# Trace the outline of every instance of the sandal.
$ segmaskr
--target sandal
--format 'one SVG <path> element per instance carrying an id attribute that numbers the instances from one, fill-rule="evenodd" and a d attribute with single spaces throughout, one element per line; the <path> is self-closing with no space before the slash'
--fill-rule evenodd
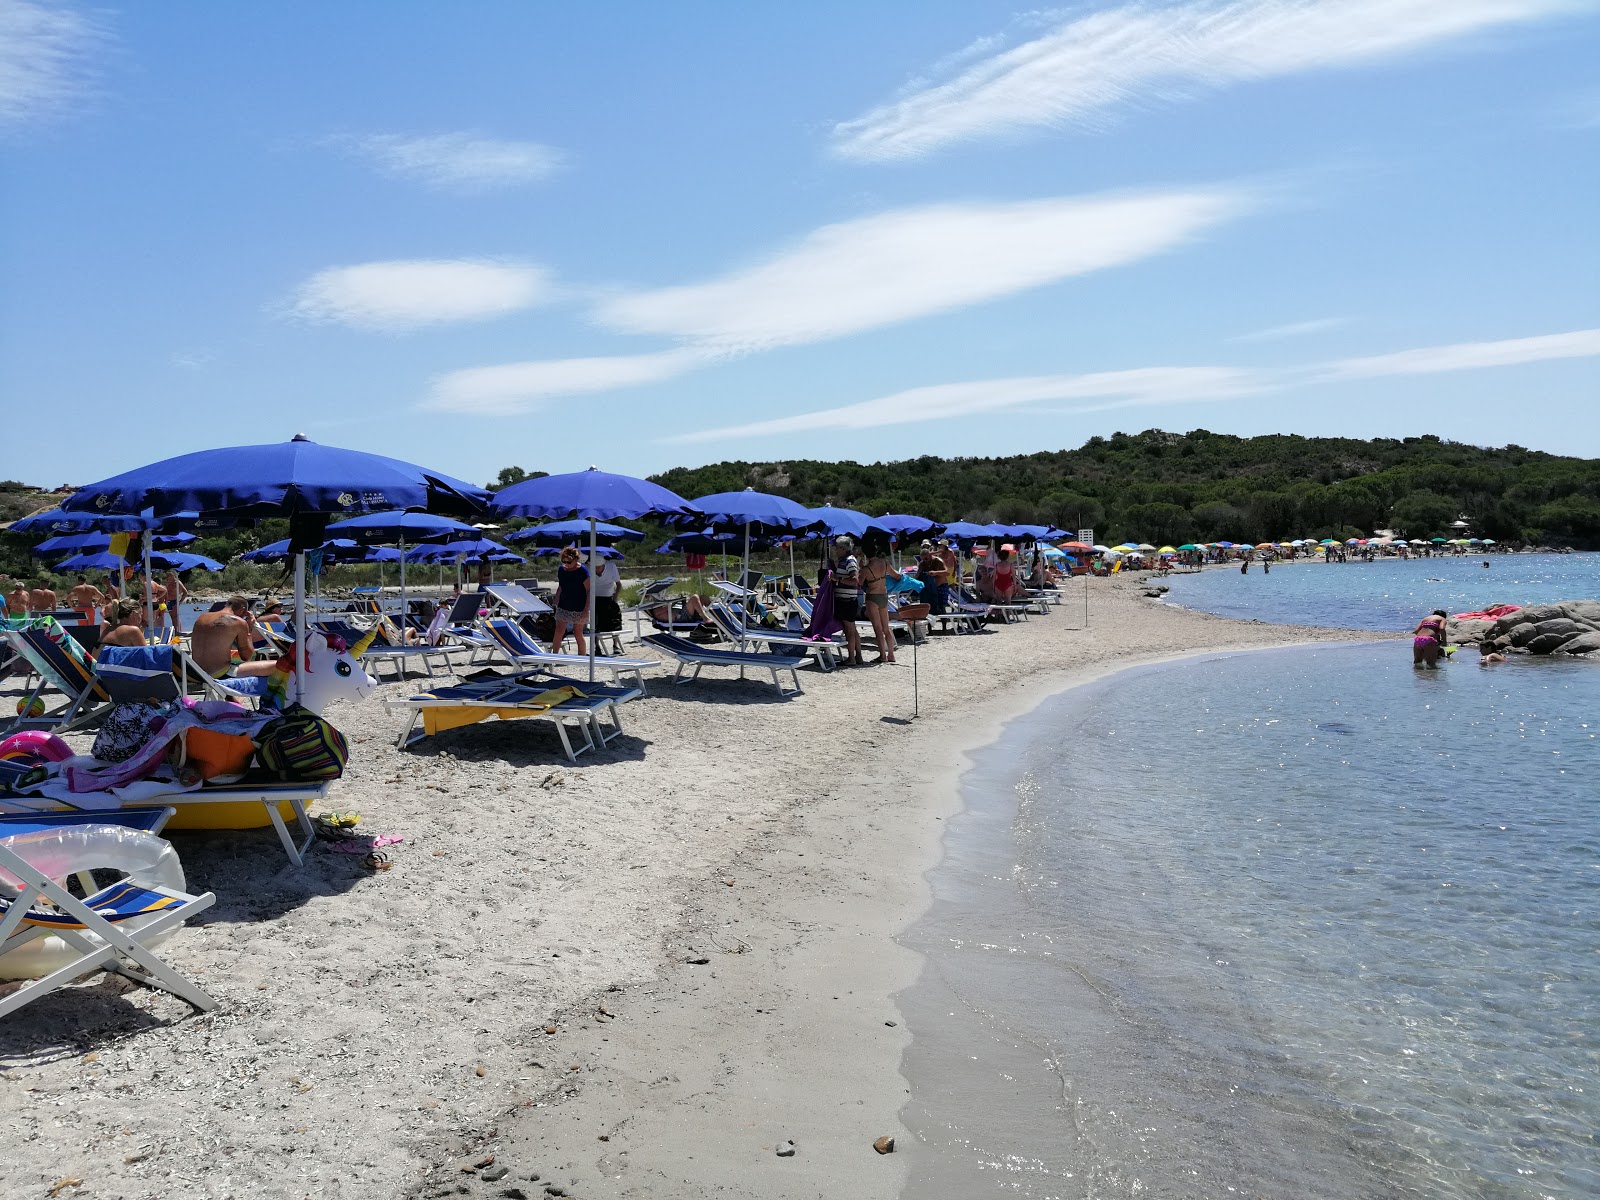
<path id="1" fill-rule="evenodd" d="M 366 856 L 362 861 L 362 865 L 371 871 L 376 872 L 388 870 L 392 865 L 387 855 L 380 852 L 374 851 Z"/>

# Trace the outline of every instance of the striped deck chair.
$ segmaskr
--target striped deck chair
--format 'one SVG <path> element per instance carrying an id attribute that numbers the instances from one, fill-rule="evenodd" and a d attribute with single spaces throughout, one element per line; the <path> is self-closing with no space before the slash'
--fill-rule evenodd
<path id="1" fill-rule="evenodd" d="M 515 670 L 523 672 L 542 670 L 586 668 L 590 660 L 587 655 L 557 654 L 546 651 L 516 623 L 506 618 L 491 618 L 483 623 L 484 634 L 493 642 L 497 651 Z M 645 691 L 644 671 L 659 665 L 656 660 L 597 655 L 593 660 L 597 670 L 606 670 L 614 679 L 631 678 L 641 692 Z"/>
<path id="2" fill-rule="evenodd" d="M 97 719 L 108 705 L 108 698 L 93 678 L 92 660 L 53 617 L 8 619 L 0 624 L 6 641 L 40 681 L 19 705 L 16 719 L 0 726 L 0 734 L 28 728 L 43 728 L 59 733 L 79 727 Z M 64 698 L 62 703 L 40 716 L 27 716 L 28 711 L 47 686 L 55 689 Z"/>
<path id="3" fill-rule="evenodd" d="M 130 826 L 156 832 L 173 810 L 159 808 L 100 814 L 49 814 L 0 818 L 0 956 L 42 936 L 57 936 L 77 957 L 0 1000 L 0 1018 L 94 971 L 111 970 L 149 986 L 171 992 L 202 1012 L 216 1008 L 216 1001 L 198 986 L 167 965 L 149 949 L 149 942 L 215 904 L 214 894 L 197 895 L 123 880 L 100 889 L 85 885 L 81 874 L 78 883 L 89 893 L 80 898 L 27 861 L 29 839 L 45 837 L 65 825 L 92 824 Z"/>

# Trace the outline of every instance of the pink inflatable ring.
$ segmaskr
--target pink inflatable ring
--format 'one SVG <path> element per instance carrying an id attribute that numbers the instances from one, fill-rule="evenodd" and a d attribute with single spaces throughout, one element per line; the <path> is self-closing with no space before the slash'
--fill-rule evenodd
<path id="1" fill-rule="evenodd" d="M 73 756 L 73 751 L 60 737 L 43 731 L 24 731 L 12 735 L 0 742 L 0 760 L 18 761 L 38 765 L 47 762 L 60 762 Z"/>

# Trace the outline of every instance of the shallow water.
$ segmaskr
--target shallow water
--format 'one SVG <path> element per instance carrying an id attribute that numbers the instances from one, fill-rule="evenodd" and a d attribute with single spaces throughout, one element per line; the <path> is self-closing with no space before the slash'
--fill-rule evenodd
<path id="1" fill-rule="evenodd" d="M 1497 603 L 1527 604 L 1600 597 L 1600 553 L 1565 554 L 1525 554 L 1324 564 L 1316 562 L 1286 564 L 1264 574 L 1256 563 L 1245 576 L 1236 569 L 1173 575 L 1167 579 L 1169 603 L 1227 616 L 1276 623 L 1305 624 L 1408 632 L 1420 617 L 1440 607 L 1452 613 L 1479 610 Z"/>
<path id="2" fill-rule="evenodd" d="M 899 998 L 910 1029 L 908 1123 L 928 1144 L 905 1196 L 1435 1197 L 1510 1200 L 1600 1195 L 1600 757 L 1600 664 L 1544 661 L 1413 671 L 1405 644 L 1255 652 L 1137 671 L 1061 696 L 1012 726 L 964 780 L 968 809 L 951 823 L 929 913 L 903 940 L 927 955 L 924 977 Z"/>

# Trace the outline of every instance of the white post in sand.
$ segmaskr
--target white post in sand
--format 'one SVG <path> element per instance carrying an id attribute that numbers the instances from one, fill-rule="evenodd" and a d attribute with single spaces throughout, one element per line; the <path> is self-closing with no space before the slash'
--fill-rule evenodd
<path id="1" fill-rule="evenodd" d="M 151 573 L 151 544 L 153 537 L 153 527 L 142 531 L 141 539 L 143 548 L 145 629 L 147 640 L 154 632 L 153 607 L 153 593 Z"/>

